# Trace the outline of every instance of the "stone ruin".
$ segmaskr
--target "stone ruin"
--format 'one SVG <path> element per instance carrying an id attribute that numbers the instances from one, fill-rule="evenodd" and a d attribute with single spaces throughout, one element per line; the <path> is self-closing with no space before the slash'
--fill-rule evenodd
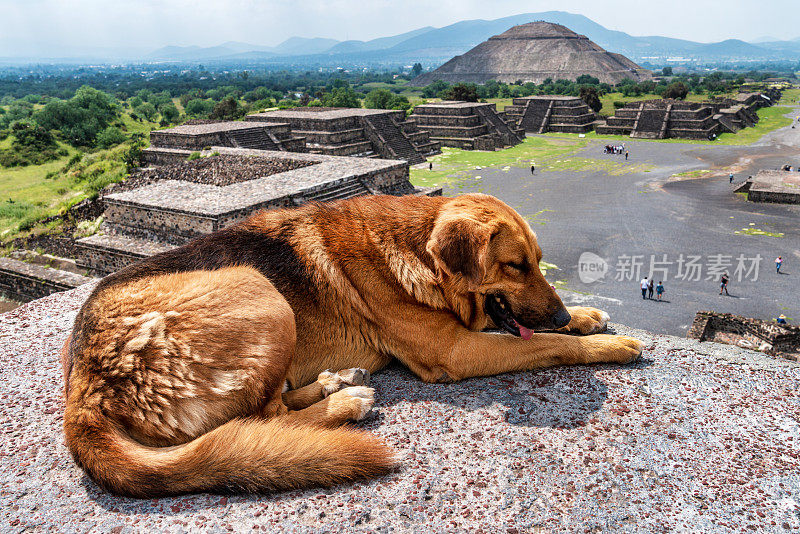
<path id="1" fill-rule="evenodd" d="M 737 193 L 746 193 L 748 201 L 757 202 L 795 204 L 800 204 L 800 172 L 780 170 L 762 170 L 734 190 Z"/>
<path id="2" fill-rule="evenodd" d="M 699 311 L 686 337 L 704 341 L 710 341 L 737 346 L 796 361 L 800 361 L 800 327 L 755 319 L 729 314 L 723 314 L 707 311 Z"/>
<path id="3" fill-rule="evenodd" d="M 306 152 L 306 144 L 304 138 L 294 136 L 288 124 L 234 121 L 225 121 L 213 122 L 201 121 L 161 130 L 150 131 L 150 148 L 143 151 L 143 162 L 150 165 L 159 165 L 167 163 L 174 163 L 183 159 L 181 155 L 184 150 L 199 151 L 212 146 L 296 152 Z M 181 151 L 175 158 L 175 149 Z"/>
<path id="4" fill-rule="evenodd" d="M 658 139 L 672 138 L 703 139 L 710 139 L 719 132 L 719 124 L 714 119 L 714 109 L 707 104 L 660 99 L 655 100 L 632 102 L 617 110 L 616 115 L 608 118 L 606 123 L 597 125 L 595 129 L 598 134 L 619 135 L 628 135 L 633 138 Z"/>
<path id="5" fill-rule="evenodd" d="M 431 140 L 445 146 L 471 150 L 493 150 L 518 144 L 524 140 L 526 133 L 518 128 L 515 120 L 507 118 L 505 113 L 497 111 L 494 103 L 482 103 L 455 101 L 444 101 L 439 103 L 425 104 L 416 106 L 410 118 L 417 124 L 419 129 L 429 135 Z"/>
<path id="6" fill-rule="evenodd" d="M 245 124 L 252 122 L 285 124 L 289 126 L 294 134 L 304 137 L 308 152 L 329 155 L 354 156 L 405 160 L 412 164 L 423 163 L 427 156 L 440 153 L 440 143 L 430 140 L 427 132 L 419 131 L 415 122 L 407 119 L 404 111 L 376 109 L 305 107 L 265 112 L 247 116 Z"/>
<path id="7" fill-rule="evenodd" d="M 697 139 L 713 139 L 717 134 L 726 132 L 735 133 L 745 127 L 753 127 L 758 121 L 757 109 L 770 105 L 774 101 L 758 93 L 743 93 L 734 98 L 719 98 L 706 102 L 690 102 L 668 99 L 661 99 L 631 102 L 616 111 L 616 115 L 608 118 L 605 124 L 598 124 L 595 128 L 598 134 L 619 135 L 628 135 L 633 138 L 657 139 L 674 138 Z"/>
<path id="8" fill-rule="evenodd" d="M 0 258 L 0 294 L 17 301 L 26 301 L 73 288 L 91 281 L 91 276 L 103 276 L 149 256 L 175 248 L 195 238 L 233 225 L 258 210 L 297 206 L 309 201 L 329 201 L 373 194 L 407 195 L 441 195 L 441 188 L 416 188 L 409 182 L 409 163 L 404 161 L 217 146 L 195 151 L 194 139 L 182 148 L 154 148 L 147 157 L 158 165 L 135 172 L 124 182 L 114 185 L 103 193 L 103 223 L 98 233 L 74 241 L 74 261 L 61 258 L 53 258 L 70 264 L 69 270 L 54 264 L 37 264 L 38 258 Z M 194 152 L 201 157 L 186 161 Z"/>
<path id="9" fill-rule="evenodd" d="M 214 147 L 203 152 L 201 158 L 183 163 L 161 166 L 145 175 L 132 178 L 148 181 L 147 185 L 104 195 L 104 222 L 100 232 L 76 241 L 78 252 L 77 265 L 98 276 L 113 272 L 143 258 L 184 244 L 192 239 L 233 225 L 259 209 L 297 206 L 309 201 L 328 201 L 372 194 L 419 194 L 440 195 L 442 189 L 416 188 L 409 182 L 409 165 L 405 161 L 359 158 L 223 147 Z M 207 178 L 197 179 L 205 173 L 203 167 L 220 158 L 216 173 L 206 170 Z M 190 149 L 184 149 L 184 157 L 188 156 Z"/>
<path id="10" fill-rule="evenodd" d="M 508 106 L 504 109 L 508 117 L 514 119 L 521 130 L 530 133 L 540 134 L 548 132 L 585 133 L 593 129 L 596 116 L 584 101 L 577 97 L 556 95 L 542 95 L 517 98 L 513 98 L 513 105 Z"/>

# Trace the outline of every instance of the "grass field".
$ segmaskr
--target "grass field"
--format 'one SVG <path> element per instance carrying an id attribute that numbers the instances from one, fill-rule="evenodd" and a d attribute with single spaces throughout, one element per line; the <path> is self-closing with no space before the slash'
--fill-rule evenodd
<path id="1" fill-rule="evenodd" d="M 527 167 L 533 163 L 540 169 L 570 171 L 581 171 L 602 169 L 611 175 L 618 175 L 630 172 L 647 172 L 652 167 L 646 164 L 628 164 L 621 160 L 587 158 L 573 156 L 576 152 L 588 145 L 588 139 L 575 136 L 563 137 L 529 137 L 522 143 L 514 147 L 494 152 L 470 151 L 446 147 L 442 148 L 442 154 L 428 158 L 433 164 L 433 171 L 425 167 L 411 169 L 411 181 L 416 186 L 438 186 L 448 184 L 458 189 L 471 185 L 474 180 L 480 179 L 479 173 L 473 177 L 473 172 L 488 169 L 508 172 L 513 167 Z"/>
<path id="2" fill-rule="evenodd" d="M 47 163 L 42 165 L 21 167 L 0 170 L 0 241 L 5 240 L 9 235 L 17 230 L 20 223 L 29 223 L 45 216 L 54 208 L 62 202 L 67 202 L 77 194 L 70 186 L 71 179 L 61 176 L 51 179 L 44 178 L 51 172 L 58 172 L 76 151 L 70 148 L 70 155 Z"/>
<path id="3" fill-rule="evenodd" d="M 66 171 L 65 166 L 79 150 L 59 141 L 59 146 L 67 150 L 68 155 L 41 165 L 9 168 L 0 168 L 0 242 L 5 242 L 28 230 L 35 221 L 57 214 L 92 194 L 99 188 L 109 183 L 123 179 L 125 175 L 125 168 L 121 161 L 121 155 L 127 148 L 127 144 L 108 150 L 95 150 L 85 155 L 80 162 Z M 147 133 L 158 126 L 157 122 L 133 121 L 126 109 L 121 116 L 124 131 L 128 133 Z M 11 136 L 0 142 L 0 148 L 10 148 Z"/>

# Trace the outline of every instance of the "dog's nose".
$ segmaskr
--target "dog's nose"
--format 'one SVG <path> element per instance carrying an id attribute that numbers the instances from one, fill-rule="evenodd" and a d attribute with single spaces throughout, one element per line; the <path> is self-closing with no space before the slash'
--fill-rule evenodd
<path id="1" fill-rule="evenodd" d="M 571 320 L 571 316 L 566 309 L 562 308 L 553 315 L 552 321 L 556 328 L 560 328 L 568 325 Z"/>

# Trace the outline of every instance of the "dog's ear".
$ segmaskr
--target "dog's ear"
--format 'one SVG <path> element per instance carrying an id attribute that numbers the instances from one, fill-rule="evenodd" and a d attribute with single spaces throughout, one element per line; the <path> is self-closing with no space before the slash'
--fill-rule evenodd
<path id="1" fill-rule="evenodd" d="M 464 217 L 453 217 L 437 221 L 432 232 L 431 237 L 426 246 L 426 250 L 433 258 L 437 269 L 450 275 L 460 275 L 469 283 L 472 288 L 481 284 L 486 273 L 485 261 L 491 234 L 486 225 Z"/>

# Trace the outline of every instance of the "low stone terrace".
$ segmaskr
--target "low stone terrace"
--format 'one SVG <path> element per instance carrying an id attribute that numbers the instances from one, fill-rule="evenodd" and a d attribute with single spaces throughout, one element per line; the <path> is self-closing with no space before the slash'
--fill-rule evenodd
<path id="1" fill-rule="evenodd" d="M 333 200 L 371 194 L 441 194 L 441 189 L 414 188 L 409 181 L 408 163 L 403 161 L 214 147 L 204 153 L 210 157 L 157 169 L 153 173 L 166 172 L 166 178 L 183 173 L 182 179 L 157 179 L 152 183 L 130 190 L 104 195 L 105 223 L 100 233 L 76 241 L 79 251 L 78 265 L 100 276 L 112 272 L 140 259 L 185 243 L 191 239 L 232 225 L 260 209 L 296 206 L 310 200 Z M 214 169 L 234 168 L 238 181 L 220 180 L 210 172 L 207 180 L 197 178 L 196 166 L 202 171 L 204 166 Z M 260 165 L 266 166 L 264 172 L 259 171 Z M 214 158 L 221 158 L 219 164 L 213 162 Z"/>
<path id="2" fill-rule="evenodd" d="M 444 101 L 438 103 L 424 104 L 416 106 L 411 117 L 421 131 L 426 132 L 432 140 L 446 146 L 470 150 L 494 150 L 518 144 L 523 141 L 526 133 L 518 128 L 515 120 L 511 120 L 502 112 L 498 112 L 494 103 L 480 103 L 457 101 Z"/>
<path id="3" fill-rule="evenodd" d="M 264 112 L 246 117 L 246 121 L 281 123 L 290 125 L 294 134 L 304 136 L 309 152 L 322 154 L 394 159 L 401 159 L 413 164 L 421 163 L 430 155 L 440 153 L 440 143 L 431 141 L 426 133 L 417 129 L 417 124 L 412 120 L 407 120 L 404 111 L 354 108 L 336 108 L 306 107 Z"/>

